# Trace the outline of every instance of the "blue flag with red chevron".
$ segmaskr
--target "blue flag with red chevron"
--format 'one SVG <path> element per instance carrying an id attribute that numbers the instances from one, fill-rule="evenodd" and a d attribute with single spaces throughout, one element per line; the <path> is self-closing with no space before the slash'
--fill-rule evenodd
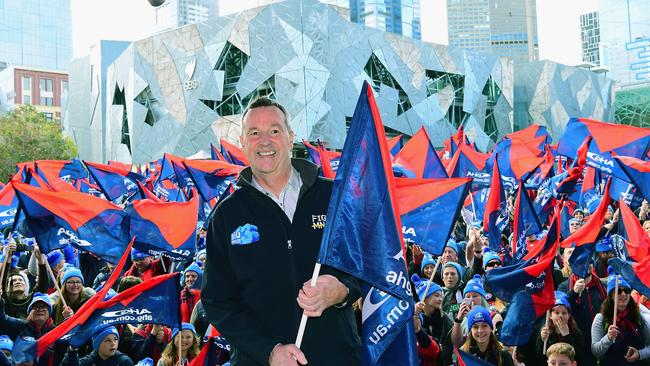
<path id="1" fill-rule="evenodd" d="M 463 203 L 464 199 L 467 195 L 471 182 L 471 178 L 419 179 L 396 178 L 397 200 L 401 217 L 404 237 L 418 244 L 426 251 L 435 256 L 441 255 L 450 235 Z"/>
<path id="2" fill-rule="evenodd" d="M 516 139 L 506 139 L 499 142 L 494 149 L 493 154 L 487 162 L 488 166 L 493 166 L 496 159 L 498 159 L 499 170 L 501 174 L 501 178 L 504 185 L 504 189 L 509 192 L 514 192 L 518 181 L 523 179 L 529 175 L 540 165 L 545 161 L 544 151 L 532 147 L 520 140 Z M 545 141 L 545 137 L 541 136 L 536 139 L 542 142 Z"/>
<path id="3" fill-rule="evenodd" d="M 398 165 L 410 172 L 414 178 L 447 178 L 448 176 L 443 165 L 434 148 L 424 127 L 420 127 L 422 128 L 410 139 L 393 159 L 393 163 Z"/>
<path id="4" fill-rule="evenodd" d="M 1 188 L 0 189 L 0 232 L 2 232 L 5 228 L 12 227 L 14 223 L 17 210 L 19 202 L 12 185 L 8 184 Z"/>
<path id="5" fill-rule="evenodd" d="M 515 203 L 513 219 L 513 225 L 511 247 L 511 254 L 513 262 L 520 262 L 527 252 L 527 237 L 538 233 L 542 231 L 542 226 L 539 219 L 536 214 L 531 201 L 527 193 L 525 186 L 520 182 Z"/>
<path id="6" fill-rule="evenodd" d="M 616 257 L 608 259 L 608 264 L 613 267 L 615 273 L 622 276 L 630 285 L 635 290 L 647 297 L 650 297 L 650 257 L 646 257 L 640 262 L 636 262 L 626 261 Z"/>
<path id="7" fill-rule="evenodd" d="M 148 199 L 138 200 L 127 206 L 124 211 L 129 217 L 130 230 L 131 236 L 136 236 L 135 247 L 141 251 L 153 254 L 162 253 L 172 258 L 179 259 L 190 259 L 195 252 L 196 238 L 196 229 L 198 221 L 199 195 L 193 190 L 193 197 L 188 202 L 158 202 Z"/>
<path id="8" fill-rule="evenodd" d="M 88 173 L 81 162 L 76 159 L 71 160 L 42 160 L 34 162 L 36 173 L 48 184 L 54 188 L 59 184 L 59 180 L 74 186 L 77 180 L 85 178 L 88 178 Z"/>
<path id="9" fill-rule="evenodd" d="M 643 230 L 638 218 L 630 208 L 623 200 L 619 200 L 620 218 L 618 224 L 618 234 L 623 238 L 625 245 L 625 256 L 630 258 L 635 261 L 639 262 L 646 258 L 650 252 L 650 238 L 647 233 Z"/>
<path id="10" fill-rule="evenodd" d="M 215 198 L 221 196 L 230 183 L 235 182 L 243 167 L 241 166 L 229 164 L 225 162 L 212 160 L 186 160 L 183 163 L 189 175 L 192 179 L 197 190 L 205 201 L 210 201 Z"/>
<path id="11" fill-rule="evenodd" d="M 85 164 L 91 176 L 104 195 L 110 201 L 119 204 L 125 203 L 129 197 L 138 192 L 138 186 L 137 182 L 145 182 L 145 177 L 120 167 L 83 161 Z"/>
<path id="12" fill-rule="evenodd" d="M 181 323 L 180 308 L 180 298 L 179 294 L 182 288 L 179 280 L 181 273 L 176 272 L 151 278 L 124 291 L 107 300 L 101 301 L 84 322 L 70 332 L 70 346 L 78 348 L 90 340 L 95 330 L 99 328 L 124 324 L 159 324 L 178 329 Z"/>
<path id="13" fill-rule="evenodd" d="M 249 163 L 245 155 L 241 149 L 222 138 L 220 139 L 221 155 L 226 159 L 226 161 L 232 164 L 243 166 L 248 166 Z"/>
<path id="14" fill-rule="evenodd" d="M 554 214 L 551 225 L 544 239 L 539 245 L 539 247 L 531 249 L 521 262 L 493 269 L 486 274 L 486 282 L 496 296 L 506 301 L 511 302 L 517 292 L 525 290 L 532 292 L 537 292 L 543 288 L 545 277 L 544 272 L 552 262 L 557 254 L 560 242 L 559 227 L 559 211 Z"/>
<path id="15" fill-rule="evenodd" d="M 363 338 L 362 364 L 367 365 L 377 365 L 380 358 L 395 338 L 402 336 L 401 330 L 412 325 L 413 301 L 404 255 L 405 251 L 401 235 L 401 223 L 395 199 L 395 186 L 388 149 L 381 119 L 371 87 L 364 82 L 344 146 L 327 213 L 328 221 L 323 233 L 318 262 L 341 270 L 360 279 L 376 289 L 365 293 L 365 313 L 362 317 Z M 395 349 L 402 364 L 412 365 L 417 362 L 414 342 L 411 347 Z M 387 323 L 387 316 L 392 310 L 400 316 L 390 318 L 393 324 Z M 394 297 L 389 306 L 388 294 Z"/>
<path id="16" fill-rule="evenodd" d="M 646 200 L 650 201 L 650 161 L 645 161 L 631 157 L 623 156 L 617 156 L 613 158 L 624 172 L 631 183 L 632 182 L 641 192 Z"/>
<path id="17" fill-rule="evenodd" d="M 103 199 L 79 192 L 55 192 L 21 183 L 15 182 L 13 184 L 26 220 L 27 225 L 37 241 L 42 252 L 47 253 L 55 249 L 64 248 L 68 243 L 81 250 L 91 252 L 111 263 L 116 263 L 121 257 L 125 247 L 129 241 L 129 220 L 126 214 L 117 206 Z"/>
<path id="18" fill-rule="evenodd" d="M 467 144 L 459 144 L 453 156 L 449 162 L 446 170 L 449 177 L 468 177 L 473 178 L 471 191 L 474 192 L 482 188 L 489 187 L 490 185 L 490 168 L 487 162 L 490 156 L 491 155 L 481 153 L 475 150 Z"/>
<path id="19" fill-rule="evenodd" d="M 482 360 L 475 356 L 471 354 L 461 350 L 455 347 L 454 351 L 456 355 L 458 363 L 458 366 L 494 366 L 492 363 Z"/>
<path id="20" fill-rule="evenodd" d="M 483 228 L 487 235 L 490 249 L 498 253 L 502 253 L 501 235 L 509 221 L 509 215 L 506 203 L 505 193 L 501 181 L 501 176 L 497 157 L 494 162 L 490 187 L 490 191 L 487 199 L 483 221 Z"/>

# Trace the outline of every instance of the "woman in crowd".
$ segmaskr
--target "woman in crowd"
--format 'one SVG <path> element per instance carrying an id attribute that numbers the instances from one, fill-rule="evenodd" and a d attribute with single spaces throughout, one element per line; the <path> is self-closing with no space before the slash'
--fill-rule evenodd
<path id="1" fill-rule="evenodd" d="M 160 359 L 157 364 L 159 366 L 175 366 L 179 364 L 179 346 L 180 348 L 180 365 L 186 365 L 198 355 L 199 351 L 199 339 L 193 326 L 188 323 L 182 323 L 182 329 L 179 331 L 178 329 L 174 329 L 172 333 L 172 342 L 168 344 L 164 350 Z"/>
<path id="2" fill-rule="evenodd" d="M 468 336 L 464 343 L 460 349 L 471 354 L 480 359 L 488 362 L 496 366 L 513 366 L 514 364 L 510 353 L 497 339 L 493 331 L 493 323 L 489 311 L 485 308 L 481 306 L 476 306 L 467 314 L 469 331 Z"/>
<path id="3" fill-rule="evenodd" d="M 56 325 L 60 324 L 66 319 L 70 317 L 91 297 L 95 294 L 94 290 L 83 285 L 84 281 L 83 275 L 79 269 L 72 267 L 68 267 L 63 273 L 61 280 L 62 284 L 61 290 L 65 301 L 65 306 L 57 291 L 50 295 L 53 305 L 53 310 L 52 317 Z"/>
<path id="4" fill-rule="evenodd" d="M 543 326 L 537 337 L 536 344 L 537 355 L 543 355 L 545 348 L 559 342 L 563 342 L 571 344 L 574 348 L 575 354 L 581 366 L 584 359 L 584 341 L 582 333 L 578 327 L 571 313 L 571 307 L 565 293 L 555 291 L 555 304 L 550 311 L 549 324 Z"/>
<path id="5" fill-rule="evenodd" d="M 592 339 L 591 349 L 594 355 L 600 359 L 600 366 L 613 366 L 633 364 L 637 365 L 646 364 L 640 361 L 650 358 L 650 324 L 641 316 L 638 305 L 631 297 L 631 286 L 619 276 L 618 281 L 618 295 L 615 303 L 616 275 L 612 274 L 608 277 L 607 290 L 607 298 L 602 304 L 600 313 L 595 316 L 591 329 Z M 614 312 L 616 306 L 617 313 L 615 326 L 613 320 Z"/>

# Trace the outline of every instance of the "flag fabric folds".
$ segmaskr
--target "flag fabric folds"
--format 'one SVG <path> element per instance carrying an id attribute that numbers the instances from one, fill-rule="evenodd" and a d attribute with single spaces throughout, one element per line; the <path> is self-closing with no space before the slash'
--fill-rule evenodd
<path id="1" fill-rule="evenodd" d="M 429 137 L 423 126 L 404 146 L 394 158 L 393 163 L 397 164 L 412 173 L 414 178 L 448 178 L 447 173 L 430 141 Z"/>
<path id="2" fill-rule="evenodd" d="M 506 203 L 505 194 L 501 181 L 498 159 L 495 159 L 489 193 L 485 208 L 483 223 L 483 228 L 487 235 L 489 242 L 489 246 L 491 250 L 499 253 L 502 252 L 501 235 L 509 220 L 509 215 Z"/>
<path id="3" fill-rule="evenodd" d="M 646 258 L 650 252 L 650 238 L 646 232 L 643 229 L 639 221 L 634 213 L 630 208 L 623 200 L 619 200 L 619 207 L 620 213 L 618 225 L 618 233 L 625 241 L 625 251 L 627 256 L 636 262 L 640 262 Z"/>
<path id="4" fill-rule="evenodd" d="M 362 359 L 363 365 L 376 365 L 389 346 L 405 327 L 413 326 L 413 300 L 404 257 L 404 248 L 400 233 L 401 225 L 395 199 L 395 191 L 389 153 L 382 123 L 370 86 L 365 82 L 354 113 L 341 157 L 327 213 L 328 222 L 324 230 L 318 262 L 331 266 L 355 276 L 376 289 L 364 290 L 365 314 L 362 321 L 364 329 Z M 394 297 L 393 303 L 398 305 L 398 313 L 390 328 L 384 325 L 385 318 L 380 317 L 394 309 L 385 305 L 389 298 L 383 295 Z M 413 342 L 411 347 L 398 349 L 401 359 L 417 359 Z M 378 332 L 380 326 L 385 327 Z"/>
<path id="5" fill-rule="evenodd" d="M 629 283 L 631 287 L 647 297 L 650 297 L 650 257 L 646 257 L 640 262 L 636 262 L 626 261 L 616 257 L 608 259 L 608 264 L 613 267 L 615 273 L 621 275 Z"/>
<path id="6" fill-rule="evenodd" d="M 125 202 L 127 198 L 138 192 L 138 182 L 143 182 L 146 180 L 142 176 L 120 167 L 89 162 L 84 161 L 85 164 L 90 174 L 106 198 L 111 201 L 120 204 Z"/>
<path id="7" fill-rule="evenodd" d="M 0 189 L 0 232 L 9 227 L 13 226 L 18 206 L 18 199 L 16 195 L 12 184 L 8 184 L 1 188 Z"/>
<path id="8" fill-rule="evenodd" d="M 494 366 L 494 365 L 486 361 L 480 359 L 472 355 L 457 348 L 454 349 L 458 362 L 458 366 Z"/>
<path id="9" fill-rule="evenodd" d="M 454 226 L 457 217 L 470 186 L 471 178 L 422 179 L 395 178 L 398 205 L 401 217 L 404 237 L 418 244 L 426 251 L 434 255 L 441 255 Z"/>
<path id="10" fill-rule="evenodd" d="M 193 181 L 195 186 L 199 193 L 205 201 L 210 201 L 214 198 L 221 196 L 230 183 L 234 182 L 243 168 L 242 166 L 234 165 L 219 161 L 209 160 L 187 160 L 182 163 Z"/>
<path id="11" fill-rule="evenodd" d="M 613 157 L 629 179 L 635 186 L 639 188 L 646 200 L 650 201 L 650 161 L 645 161 L 631 157 L 621 156 Z"/>
<path id="12" fill-rule="evenodd" d="M 129 220 L 125 213 L 117 206 L 105 200 L 78 192 L 55 192 L 21 183 L 14 182 L 13 185 L 26 218 L 26 223 L 38 242 L 42 252 L 46 253 L 63 247 L 67 244 L 71 244 L 80 250 L 92 252 L 107 261 L 114 263 L 121 257 L 124 247 L 129 240 Z"/>
<path id="13" fill-rule="evenodd" d="M 248 166 L 249 163 L 245 155 L 241 149 L 222 138 L 221 137 L 220 142 L 222 156 L 226 159 L 226 161 L 232 164 L 243 166 Z"/>
<path id="14" fill-rule="evenodd" d="M 198 221 L 198 210 L 199 198 L 195 190 L 192 199 L 187 202 L 157 202 L 147 199 L 135 201 L 124 209 L 130 219 L 130 234 L 136 237 L 135 245 L 139 250 L 155 254 L 160 252 L 170 257 L 180 259 L 189 259 L 194 254 L 196 241 L 196 229 Z"/>

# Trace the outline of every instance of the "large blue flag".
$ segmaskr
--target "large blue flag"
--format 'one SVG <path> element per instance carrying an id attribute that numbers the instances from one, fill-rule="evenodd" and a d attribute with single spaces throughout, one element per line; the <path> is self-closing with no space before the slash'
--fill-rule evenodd
<path id="1" fill-rule="evenodd" d="M 125 203 L 127 199 L 137 192 L 139 192 L 137 182 L 144 182 L 145 178 L 138 174 L 122 168 L 115 166 L 101 164 L 89 162 L 84 162 L 94 180 L 106 198 L 111 201 L 118 204 Z"/>
<path id="2" fill-rule="evenodd" d="M 18 199 L 13 188 L 12 184 L 8 184 L 0 189 L 0 232 L 6 228 L 13 226 L 18 206 Z"/>
<path id="3" fill-rule="evenodd" d="M 371 286 L 395 297 L 396 305 L 402 316 L 392 324 L 386 324 L 386 316 L 367 317 L 363 324 L 364 334 L 374 329 L 379 335 L 379 339 L 370 339 L 364 336 L 362 359 L 364 365 L 376 365 L 386 349 L 405 327 L 412 326 L 413 301 L 404 254 L 403 242 L 400 234 L 401 224 L 395 201 L 395 188 L 389 153 L 383 128 L 372 90 L 366 82 L 363 86 L 345 143 L 328 208 L 328 221 L 324 230 L 318 262 L 337 268 L 362 280 Z M 381 304 L 389 301 L 383 298 L 373 301 L 372 292 L 365 297 L 372 303 L 366 306 L 366 312 L 375 313 L 375 309 L 382 308 L 380 313 L 389 314 L 393 309 Z M 412 347 L 396 349 L 401 354 L 399 358 L 408 364 L 418 359 Z"/>

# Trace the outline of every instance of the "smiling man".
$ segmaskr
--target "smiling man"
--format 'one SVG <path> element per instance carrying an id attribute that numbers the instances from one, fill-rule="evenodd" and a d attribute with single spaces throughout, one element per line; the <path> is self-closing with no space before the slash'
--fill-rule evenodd
<path id="1" fill-rule="evenodd" d="M 201 298 L 209 319 L 231 344 L 231 365 L 308 365 L 358 365 L 360 345 L 352 305 L 361 295 L 357 280 L 329 267 L 322 268 L 316 287 L 310 287 L 309 283 L 320 246 L 323 228 L 325 219 L 333 182 L 320 177 L 318 167 L 302 159 L 290 159 L 294 137 L 285 108 L 269 98 L 258 98 L 243 113 L 240 141 L 250 166 L 241 172 L 237 190 L 218 206 L 209 223 L 206 244 L 207 255 L 203 278 Z M 309 317 L 301 349 L 297 348 L 294 343 L 303 310 Z"/>

